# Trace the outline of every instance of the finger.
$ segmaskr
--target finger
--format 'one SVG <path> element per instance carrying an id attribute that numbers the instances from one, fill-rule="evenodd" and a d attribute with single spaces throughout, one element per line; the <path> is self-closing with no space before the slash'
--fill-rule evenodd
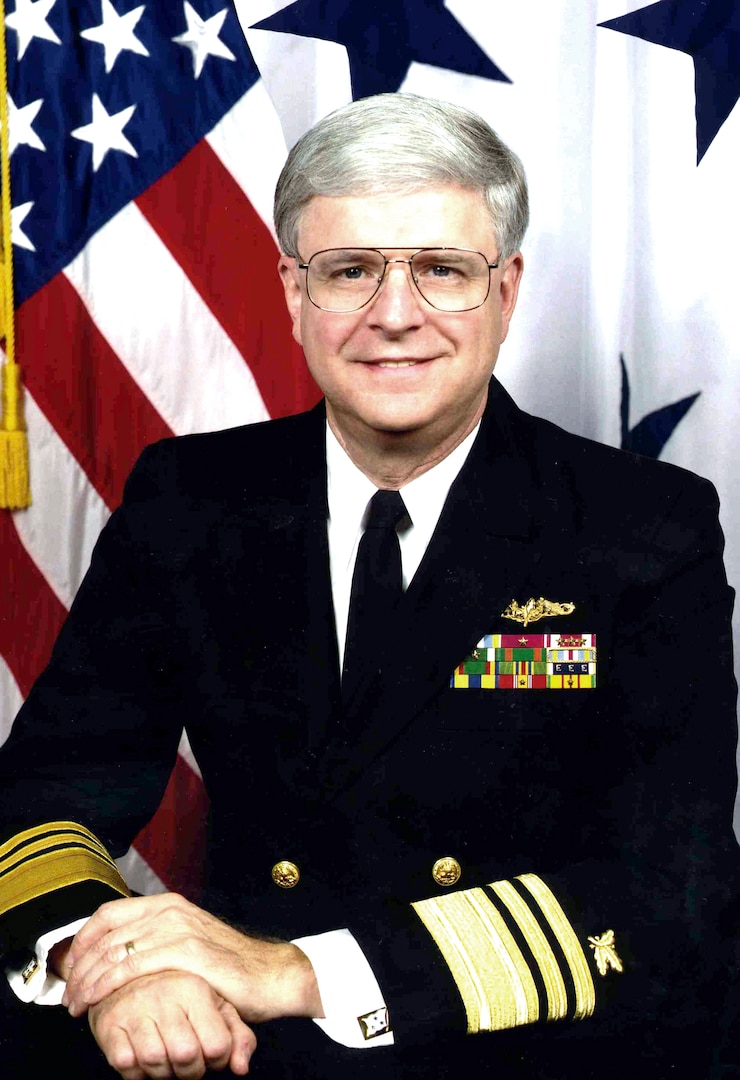
<path id="1" fill-rule="evenodd" d="M 103 936 L 118 927 L 139 917 L 139 898 L 121 898 L 101 905 L 80 930 L 76 934 L 70 950 L 70 958 L 73 963 L 77 963 L 86 952 Z"/>
<path id="2" fill-rule="evenodd" d="M 191 971 L 195 974 L 193 958 L 188 958 L 178 947 L 168 944 L 144 951 L 137 950 L 129 954 L 123 949 L 124 957 L 115 963 L 101 962 L 98 968 L 100 974 L 96 977 L 89 975 L 85 977 L 76 985 L 68 982 L 65 994 L 70 1015 L 79 1016 L 90 1006 L 98 1003 L 115 991 L 143 976 L 155 974 L 165 971 Z"/>
<path id="3" fill-rule="evenodd" d="M 74 952 L 77 941 L 76 937 L 66 959 L 70 966 L 67 976 L 67 994 L 70 998 L 76 995 L 79 987 L 85 980 L 89 980 L 90 973 L 97 968 L 99 973 L 108 967 L 125 959 L 131 949 L 135 948 L 137 942 L 141 945 L 147 934 L 152 932 L 151 925 L 148 920 L 130 922 L 97 938 L 84 953 Z"/>
<path id="4" fill-rule="evenodd" d="M 207 1068 L 200 1040 L 186 1014 L 178 1006 L 172 1010 L 163 1018 L 158 1021 L 158 1031 L 166 1052 L 167 1059 L 174 1075 L 180 1080 L 200 1080 Z"/>
<path id="5" fill-rule="evenodd" d="M 232 1052 L 233 1040 L 231 1030 L 219 1006 L 221 1002 L 211 990 L 207 988 L 208 1001 L 192 1001 L 187 1011 L 188 1020 L 192 1026 L 201 1048 L 206 1066 L 215 1069 L 224 1069 L 228 1063 Z"/>
<path id="6" fill-rule="evenodd" d="M 223 1002 L 220 1011 L 230 1032 L 232 1049 L 228 1063 L 234 1075 L 244 1075 L 248 1072 L 250 1059 L 257 1045 L 257 1040 L 253 1031 L 241 1019 L 236 1009 L 228 1002 Z"/>
<path id="7" fill-rule="evenodd" d="M 188 915 L 178 907 L 174 913 L 175 918 L 165 921 L 165 913 L 172 910 L 173 904 L 161 905 L 155 918 L 149 905 L 141 918 L 127 922 L 98 938 L 76 962 L 69 973 L 62 1001 L 66 1007 L 75 1002 L 76 1008 L 72 1015 L 79 1015 L 91 999 L 85 998 L 85 993 L 100 977 L 111 969 L 123 965 L 121 975 L 126 974 L 126 978 L 118 982 L 116 986 L 124 985 L 142 973 L 136 963 L 135 955 L 169 940 L 171 944 L 191 941 L 192 929 L 187 923 Z M 156 966 L 153 970 L 162 970 Z"/>
<path id="8" fill-rule="evenodd" d="M 157 1080 L 166 1080 L 173 1074 L 167 1048 L 157 1023 L 147 1015 L 135 1019 L 128 1027 L 128 1034 L 138 1067 L 142 1070 L 144 1076 Z"/>
<path id="9" fill-rule="evenodd" d="M 114 1028 L 104 1033 L 95 1032 L 95 1036 L 110 1066 L 115 1070 L 126 1080 L 145 1080 L 145 1073 L 139 1066 L 133 1047 L 126 1031 L 120 1028 Z"/>
<path id="10" fill-rule="evenodd" d="M 136 977 L 138 970 L 136 961 L 137 948 L 129 933 L 136 933 L 140 949 L 146 942 L 146 923 L 133 923 L 100 939 L 74 966 L 68 976 L 62 1001 L 63 1005 L 70 1007 L 71 1015 L 80 1015 L 90 1001 L 84 994 L 105 974 L 120 968 L 118 985 L 123 985 Z"/>
<path id="11" fill-rule="evenodd" d="M 102 937 L 131 923 L 138 923 L 147 919 L 156 919 L 164 907 L 187 905 L 186 901 L 176 894 L 159 894 L 154 896 L 127 898 L 108 902 L 100 906 L 93 915 L 75 936 L 69 955 L 72 964 L 76 964 Z"/>

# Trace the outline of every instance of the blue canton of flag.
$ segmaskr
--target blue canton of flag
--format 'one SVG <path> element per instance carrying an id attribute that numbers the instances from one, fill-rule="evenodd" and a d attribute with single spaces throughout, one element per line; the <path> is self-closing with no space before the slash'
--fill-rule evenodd
<path id="1" fill-rule="evenodd" d="M 10 127 L 19 131 L 12 159 L 16 296 L 19 305 L 78 254 L 92 233 L 181 159 L 259 77 L 233 11 L 220 0 L 158 0 L 123 11 L 124 3 L 106 0 L 17 0 L 15 11 L 9 13 L 9 87 L 12 101 Z"/>

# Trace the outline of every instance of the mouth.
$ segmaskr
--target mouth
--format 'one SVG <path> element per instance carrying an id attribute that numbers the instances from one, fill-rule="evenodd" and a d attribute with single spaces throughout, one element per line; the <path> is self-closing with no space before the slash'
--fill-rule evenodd
<path id="1" fill-rule="evenodd" d="M 370 368 L 398 369 L 403 368 L 409 368 L 430 363 L 435 358 L 429 357 L 416 357 L 402 356 L 400 357 L 383 357 L 363 359 L 361 362 L 366 366 Z"/>

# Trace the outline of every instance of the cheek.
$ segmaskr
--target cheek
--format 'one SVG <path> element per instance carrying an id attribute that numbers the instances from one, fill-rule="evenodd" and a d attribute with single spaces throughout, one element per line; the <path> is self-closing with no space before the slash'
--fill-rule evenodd
<path id="1" fill-rule="evenodd" d="M 345 355 L 344 350 L 351 353 L 353 344 L 356 344 L 358 324 L 357 320 L 350 321 L 346 316 L 336 315 L 321 312 L 314 308 L 310 312 L 304 307 L 300 319 L 294 326 L 294 333 L 298 342 L 302 345 L 309 367 L 320 371 L 329 369 Z"/>

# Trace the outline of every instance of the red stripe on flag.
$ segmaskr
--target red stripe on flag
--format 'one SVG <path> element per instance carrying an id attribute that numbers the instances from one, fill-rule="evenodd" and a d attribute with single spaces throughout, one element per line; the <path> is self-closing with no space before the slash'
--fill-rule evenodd
<path id="1" fill-rule="evenodd" d="M 0 651 L 14 677 L 23 696 L 27 696 L 33 681 L 46 664 L 56 637 L 66 616 L 66 610 L 43 577 L 21 542 L 10 513 L 0 511 L 0 559 L 3 567 L 4 595 L 2 614 L 0 618 Z"/>
<path id="2" fill-rule="evenodd" d="M 91 319 L 79 295 L 63 275 L 59 274 L 20 307 L 17 314 L 18 355 L 23 358 L 23 375 L 30 393 L 109 507 L 118 505 L 125 480 L 136 458 L 146 444 L 171 434 L 171 430 L 143 393 Z"/>
<path id="3" fill-rule="evenodd" d="M 206 141 L 201 141 L 185 158 L 136 200 L 137 206 L 163 241 L 249 365 L 269 414 L 274 417 L 299 411 L 315 404 L 321 394 L 307 371 L 302 352 L 292 337 L 281 286 L 276 270 L 278 253 L 270 233 L 235 180 Z M 193 204 L 199 207 L 198 215 L 191 212 Z M 202 358 L 207 372 L 207 357 Z"/>
<path id="4" fill-rule="evenodd" d="M 160 806 L 153 818 L 133 842 L 136 850 L 169 889 L 182 893 L 192 900 L 197 900 L 202 886 L 206 844 L 207 818 L 209 802 L 201 780 L 179 754 Z"/>

